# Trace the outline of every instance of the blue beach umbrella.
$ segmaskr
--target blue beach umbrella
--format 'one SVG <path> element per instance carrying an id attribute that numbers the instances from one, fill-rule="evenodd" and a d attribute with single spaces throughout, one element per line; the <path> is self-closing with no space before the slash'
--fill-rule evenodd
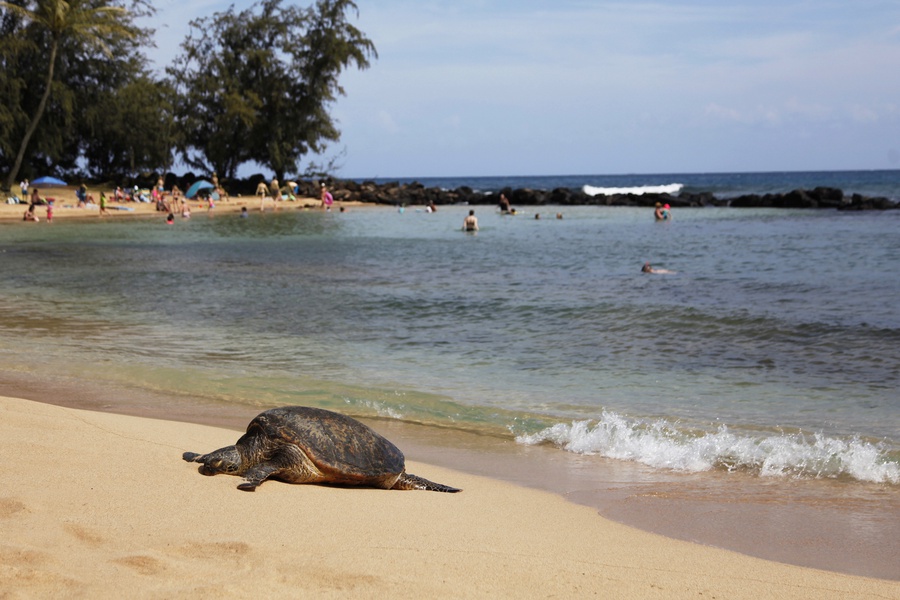
<path id="1" fill-rule="evenodd" d="M 30 185 L 54 185 L 63 186 L 67 185 L 65 181 L 54 177 L 48 176 L 42 176 L 32 181 Z"/>
<path id="2" fill-rule="evenodd" d="M 186 198 L 192 198 L 196 197 L 199 191 L 203 189 L 212 189 L 214 188 L 213 184 L 205 180 L 198 180 L 190 186 L 185 194 Z"/>

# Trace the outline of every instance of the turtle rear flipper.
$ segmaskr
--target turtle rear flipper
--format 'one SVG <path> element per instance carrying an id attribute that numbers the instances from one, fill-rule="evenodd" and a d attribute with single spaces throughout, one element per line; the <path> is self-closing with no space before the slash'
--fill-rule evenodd
<path id="1" fill-rule="evenodd" d="M 400 490 L 421 490 L 454 493 L 462 491 L 461 489 L 433 482 L 424 478 L 412 474 L 402 473 L 391 489 Z"/>

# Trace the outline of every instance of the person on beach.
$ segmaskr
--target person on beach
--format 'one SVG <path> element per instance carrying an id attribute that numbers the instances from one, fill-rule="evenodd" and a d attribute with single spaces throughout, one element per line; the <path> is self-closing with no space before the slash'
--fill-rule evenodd
<path id="1" fill-rule="evenodd" d="M 27 198 L 29 186 L 29 179 L 23 179 L 20 183 L 21 196 L 23 202 Z"/>
<path id="2" fill-rule="evenodd" d="M 53 205 L 52 201 L 47 203 L 46 214 L 46 218 L 48 223 L 52 223 L 53 213 Z"/>
<path id="3" fill-rule="evenodd" d="M 323 210 L 330 211 L 333 204 L 333 198 L 332 194 L 328 190 L 324 183 L 321 186 L 321 198 L 322 206 Z"/>
<path id="4" fill-rule="evenodd" d="M 174 214 L 170 212 L 167 216 L 166 220 L 166 224 L 171 225 L 175 224 L 174 223 Z"/>
<path id="5" fill-rule="evenodd" d="M 223 202 L 228 200 L 229 196 L 227 192 L 222 185 L 220 185 L 217 174 L 216 172 L 213 172 L 211 177 L 213 185 L 214 186 L 213 191 L 219 195 L 219 201 Z"/>
<path id="6" fill-rule="evenodd" d="M 249 216 L 249 214 L 246 206 L 242 207 L 240 215 L 241 218 L 248 218 Z"/>
<path id="7" fill-rule="evenodd" d="M 465 219 L 462 229 L 467 232 L 474 232 L 479 230 L 477 218 L 475 217 L 475 213 L 474 209 L 471 209 L 468 215 Z"/>
<path id="8" fill-rule="evenodd" d="M 99 197 L 99 216 L 101 217 L 107 214 L 107 200 L 104 192 L 101 191 Z"/>
<path id="9" fill-rule="evenodd" d="M 256 190 L 256 194 L 260 199 L 260 210 L 263 211 L 264 209 L 265 200 L 268 194 L 268 187 L 264 181 L 260 181 L 258 185 Z"/>
<path id="10" fill-rule="evenodd" d="M 191 213 L 190 206 L 186 203 L 185 203 L 182 208 L 182 218 L 189 218 L 191 217 Z"/>
<path id="11" fill-rule="evenodd" d="M 23 221 L 35 222 L 39 222 L 39 219 L 35 213 L 35 207 L 36 205 L 32 202 L 26 210 L 23 216 Z"/>
<path id="12" fill-rule="evenodd" d="M 276 178 L 273 178 L 270 184 L 270 193 L 273 199 L 276 203 L 282 199 L 281 194 L 279 182 Z"/>
<path id="13" fill-rule="evenodd" d="M 170 208 L 159 193 L 158 189 L 154 186 L 150 191 L 151 195 L 151 200 L 155 205 L 157 211 L 171 212 Z"/>

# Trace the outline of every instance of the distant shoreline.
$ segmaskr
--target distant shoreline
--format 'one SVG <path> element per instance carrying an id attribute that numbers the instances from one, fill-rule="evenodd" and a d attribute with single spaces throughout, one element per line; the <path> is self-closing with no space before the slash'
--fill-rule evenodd
<path id="1" fill-rule="evenodd" d="M 89 192 L 94 198 L 94 204 L 78 208 L 78 201 L 75 195 L 76 186 L 39 188 L 41 197 L 49 201 L 53 201 L 53 211 L 52 220 L 121 218 L 154 217 L 164 221 L 168 213 L 156 209 L 155 203 L 133 202 L 107 202 L 107 214 L 101 215 L 97 204 L 99 192 L 96 188 L 89 188 Z M 246 207 L 250 214 L 260 214 L 260 201 L 258 197 L 248 196 L 236 196 L 214 202 L 214 208 L 210 210 L 206 201 L 202 199 L 191 199 L 186 202 L 190 209 L 191 215 L 222 214 L 237 215 Z M 307 197 L 299 197 L 292 201 L 286 200 L 275 202 L 270 198 L 265 201 L 265 213 L 287 210 L 321 210 L 321 203 L 317 198 Z M 23 221 L 23 215 L 30 205 L 26 202 L 17 204 L 0 203 L 0 222 Z M 35 213 L 39 219 L 38 223 L 45 223 L 47 219 L 47 203 L 36 207 Z M 173 214 L 177 220 L 184 219 L 179 211 Z M 343 206 L 359 205 L 359 203 L 341 202 Z M 23 223 L 31 225 L 35 223 Z"/>

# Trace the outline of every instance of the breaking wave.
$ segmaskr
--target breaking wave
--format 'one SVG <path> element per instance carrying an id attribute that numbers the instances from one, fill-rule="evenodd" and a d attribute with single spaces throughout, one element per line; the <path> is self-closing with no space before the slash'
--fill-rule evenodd
<path id="1" fill-rule="evenodd" d="M 684 186 L 681 182 L 664 185 L 628 187 L 598 187 L 587 185 L 582 186 L 584 193 L 590 196 L 624 194 L 642 195 L 647 193 L 658 194 L 678 194 Z"/>
<path id="2" fill-rule="evenodd" d="M 738 435 L 722 425 L 717 431 L 698 435 L 679 430 L 666 421 L 645 422 L 627 418 L 613 412 L 604 412 L 599 421 L 574 421 L 570 424 L 559 423 L 534 434 L 516 436 L 516 442 L 528 445 L 550 443 L 573 453 L 599 455 L 615 459 L 635 461 L 655 468 L 694 472 L 717 469 L 750 471 L 764 477 L 781 476 L 804 478 L 832 478 L 847 477 L 866 482 L 900 484 L 900 462 L 891 459 L 885 447 L 856 438 L 845 440 L 820 434 L 784 433 L 756 436 Z"/>

